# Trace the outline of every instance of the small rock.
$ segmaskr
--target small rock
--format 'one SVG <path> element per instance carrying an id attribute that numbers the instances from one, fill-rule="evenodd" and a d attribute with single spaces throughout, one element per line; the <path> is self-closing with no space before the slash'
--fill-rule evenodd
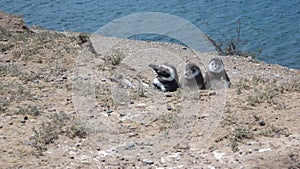
<path id="1" fill-rule="evenodd" d="M 167 106 L 167 110 L 170 111 L 172 110 L 171 106 Z"/>
<path id="2" fill-rule="evenodd" d="M 27 143 L 29 144 L 27 145 L 33 146 L 37 144 L 37 142 L 35 141 L 31 141 Z"/>
<path id="3" fill-rule="evenodd" d="M 118 115 L 120 115 L 120 117 L 122 117 L 126 115 L 124 112 L 122 112 Z"/>
<path id="4" fill-rule="evenodd" d="M 259 122 L 260 127 L 261 126 L 265 126 L 265 122 L 263 120 Z"/>
<path id="5" fill-rule="evenodd" d="M 134 132 L 135 133 L 131 133 L 130 132 L 129 137 L 138 137 L 138 133 Z"/>
<path id="6" fill-rule="evenodd" d="M 39 82 L 39 80 L 34 80 L 34 83 L 38 84 Z"/>
<path id="7" fill-rule="evenodd" d="M 21 120 L 21 123 L 26 123 L 26 120 L 22 119 L 24 120 Z"/>
<path id="8" fill-rule="evenodd" d="M 33 101 L 34 100 L 38 100 L 38 96 L 32 96 Z"/>
<path id="9" fill-rule="evenodd" d="M 28 120 L 28 116 L 26 116 L 22 119 L 27 120 Z"/>
<path id="10" fill-rule="evenodd" d="M 172 97 L 172 94 L 170 93 L 166 93 L 165 96 L 168 97 Z"/>
<path id="11" fill-rule="evenodd" d="M 143 159 L 142 162 L 146 164 L 150 165 L 154 164 L 154 161 L 153 160 Z"/>
<path id="12" fill-rule="evenodd" d="M 107 113 L 110 114 L 114 112 L 112 110 L 108 110 Z"/>
<path id="13" fill-rule="evenodd" d="M 67 79 L 67 75 L 63 75 L 62 78 L 63 79 Z"/>
<path id="14" fill-rule="evenodd" d="M 146 83 L 142 82 L 141 83 L 142 86 L 147 88 L 151 86 L 150 85 Z"/>
<path id="15" fill-rule="evenodd" d="M 125 149 L 127 150 L 130 149 L 131 149 L 136 146 L 135 145 L 134 143 L 129 143 L 131 144 L 126 145 Z"/>
<path id="16" fill-rule="evenodd" d="M 145 108 L 146 104 L 142 103 L 141 103 L 136 106 L 139 108 Z"/>
<path id="17" fill-rule="evenodd" d="M 13 125 L 13 122 L 10 122 L 9 125 Z"/>

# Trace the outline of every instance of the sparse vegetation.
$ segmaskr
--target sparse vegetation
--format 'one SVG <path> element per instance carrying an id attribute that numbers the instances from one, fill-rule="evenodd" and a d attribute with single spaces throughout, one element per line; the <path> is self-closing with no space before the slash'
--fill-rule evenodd
<path id="1" fill-rule="evenodd" d="M 7 41 L 10 37 L 11 36 L 10 32 L 6 30 L 6 29 L 1 26 L 0 27 L 0 41 Z"/>
<path id="2" fill-rule="evenodd" d="M 47 146 L 52 143 L 56 140 L 62 135 L 66 136 L 70 138 L 76 138 L 74 137 L 85 138 L 88 134 L 88 128 L 87 128 L 79 121 L 73 116 L 71 116 L 63 112 L 59 112 L 61 113 L 56 113 L 49 116 L 49 121 L 47 122 L 43 122 L 40 128 L 33 128 L 34 135 L 31 138 L 34 142 L 33 146 L 38 150 L 38 154 L 41 155 L 42 152 L 47 150 Z"/>
<path id="3" fill-rule="evenodd" d="M 34 105 L 22 105 L 24 106 L 19 106 L 19 110 L 18 110 L 17 114 L 27 115 L 36 116 L 40 115 L 41 111 L 40 108 Z"/>
<path id="4" fill-rule="evenodd" d="M 240 95 L 243 94 L 247 96 L 246 99 L 248 105 L 252 106 L 256 106 L 259 104 L 266 103 L 270 105 L 278 105 L 284 108 L 284 104 L 278 100 L 276 100 L 276 96 L 280 95 L 279 94 L 284 92 L 286 87 L 290 88 L 290 84 L 279 84 L 276 79 L 261 79 L 263 78 L 257 76 L 253 76 L 251 80 L 245 79 L 241 79 L 238 84 L 234 87 L 236 91 L 236 93 Z"/>
<path id="5" fill-rule="evenodd" d="M 9 104 L 10 103 L 6 100 L 4 99 L 6 98 L 1 98 L 0 96 L 0 113 L 2 113 L 6 111 Z"/>
<path id="6" fill-rule="evenodd" d="M 215 30 L 208 25 L 206 26 L 214 32 L 214 33 L 218 33 L 220 34 L 222 38 L 218 39 L 214 39 L 209 36 L 207 36 L 208 40 L 212 43 L 216 50 L 218 51 L 219 55 L 225 55 L 223 56 L 232 55 L 236 55 L 246 57 L 252 56 L 250 57 L 255 58 L 256 56 L 256 54 L 248 51 L 242 51 L 240 48 L 242 41 L 240 37 L 241 31 L 240 26 L 241 24 L 239 19 L 237 22 L 237 24 L 238 26 L 235 32 L 236 32 L 236 37 L 233 36 L 229 37 L 224 33 L 218 32 L 220 31 Z M 258 53 L 261 53 L 262 49 L 260 49 L 259 48 Z"/>
<path id="7" fill-rule="evenodd" d="M 112 96 L 111 90 L 111 86 L 109 84 L 105 84 L 99 83 L 101 84 L 96 84 L 95 89 L 95 93 L 97 101 L 100 103 L 101 107 L 105 108 L 103 109 L 108 109 L 112 107 L 114 103 Z"/>
<path id="8" fill-rule="evenodd" d="M 178 122 L 180 121 L 180 117 L 176 114 L 178 113 L 171 112 L 167 112 L 165 113 L 164 113 L 155 118 L 153 121 L 154 122 L 158 121 L 161 124 L 160 129 L 162 131 L 166 131 L 167 129 L 174 128 L 178 128 Z"/>
<path id="9" fill-rule="evenodd" d="M 267 137 L 272 137 L 276 134 L 279 135 L 283 134 L 284 135 L 288 132 L 284 133 L 285 130 L 274 126 L 275 125 L 272 125 L 268 127 L 257 132 L 258 135 L 261 135 Z"/>
<path id="10" fill-rule="evenodd" d="M 2 105 L 2 109 L 10 105 L 10 103 L 15 101 L 20 102 L 24 100 L 28 100 L 32 99 L 32 96 L 29 90 L 22 85 L 22 84 L 10 82 L 2 82 L 4 81 L 0 82 L 0 95 L 1 95 L 3 99 L 1 99 Z"/>
<path id="11" fill-rule="evenodd" d="M 238 143 L 243 141 L 245 139 L 252 139 L 254 135 L 252 131 L 249 129 L 245 127 L 241 126 L 238 126 L 234 128 L 232 135 L 230 135 L 230 146 L 232 151 L 235 152 L 239 151 L 238 144 Z"/>
<path id="12" fill-rule="evenodd" d="M 124 54 L 119 51 L 114 51 L 112 54 L 108 55 L 106 55 L 104 59 L 107 65 L 108 64 L 112 66 L 111 68 L 113 69 L 120 64 L 123 59 L 125 56 Z"/>
<path id="13" fill-rule="evenodd" d="M 0 68 L 0 77 L 9 76 L 16 76 L 20 74 L 20 72 L 15 65 L 2 65 L 1 63 Z"/>
<path id="14" fill-rule="evenodd" d="M 147 98 L 148 96 L 148 92 L 149 92 L 146 87 L 141 84 L 137 84 L 139 85 L 134 88 L 130 90 L 129 91 L 130 95 L 130 99 L 138 100 L 138 99 L 142 97 Z"/>

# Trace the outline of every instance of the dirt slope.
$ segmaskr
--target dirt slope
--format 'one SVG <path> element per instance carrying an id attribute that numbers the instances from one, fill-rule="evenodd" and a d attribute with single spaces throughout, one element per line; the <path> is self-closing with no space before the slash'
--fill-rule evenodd
<path id="1" fill-rule="evenodd" d="M 233 86 L 229 90 L 211 91 L 193 91 L 181 90 L 171 93 L 162 93 L 153 89 L 151 85 L 154 73 L 147 64 L 169 62 L 176 65 L 180 76 L 186 61 L 198 64 L 204 73 L 207 64 L 212 57 L 218 57 L 213 53 L 200 53 L 176 44 L 134 41 L 69 32 L 56 32 L 35 28 L 28 28 L 20 17 L 0 12 L 0 154 L 0 168 L 291 168 L 300 168 L 299 153 L 300 145 L 300 71 L 276 65 L 271 65 L 248 58 L 236 56 L 228 56 L 222 58 Z"/>

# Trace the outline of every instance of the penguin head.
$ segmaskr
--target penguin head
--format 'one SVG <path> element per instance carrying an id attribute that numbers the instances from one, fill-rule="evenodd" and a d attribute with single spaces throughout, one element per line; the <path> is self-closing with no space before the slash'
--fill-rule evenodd
<path id="1" fill-rule="evenodd" d="M 167 81 L 171 81 L 175 80 L 178 81 L 178 77 L 176 68 L 172 65 L 165 63 L 161 65 L 151 64 L 148 65 L 152 68 L 153 68 L 156 73 L 159 78 L 160 76 L 163 80 Z"/>
<path id="2" fill-rule="evenodd" d="M 200 69 L 197 65 L 192 63 L 188 63 L 185 68 L 184 77 L 186 79 L 191 79 L 195 78 L 195 77 L 200 75 L 201 74 L 201 70 Z"/>
<path id="3" fill-rule="evenodd" d="M 211 59 L 208 66 L 208 70 L 213 73 L 220 73 L 224 71 L 224 66 L 222 60 L 218 58 L 215 58 Z"/>

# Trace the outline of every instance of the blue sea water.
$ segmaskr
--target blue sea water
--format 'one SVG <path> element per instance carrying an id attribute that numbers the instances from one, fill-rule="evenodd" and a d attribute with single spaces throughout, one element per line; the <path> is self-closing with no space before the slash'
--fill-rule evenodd
<path id="1" fill-rule="evenodd" d="M 107 0 L 67 0 L 63 1 L 57 0 L 0 0 L 0 10 L 15 14 L 23 15 L 25 22 L 29 25 L 35 25 L 55 30 L 67 30 L 93 33 L 103 26 L 112 21 L 131 14 L 146 12 L 161 12 L 177 16 L 186 20 L 195 25 L 204 33 L 215 39 L 224 40 L 224 37 L 228 39 L 237 37 L 238 20 L 240 23 L 240 35 L 241 41 L 239 45 L 240 49 L 253 52 L 257 52 L 261 49 L 261 53 L 257 55 L 257 58 L 268 63 L 278 64 L 292 68 L 300 69 L 300 0 L 293 0 L 289 1 L 283 0 L 254 0 L 250 1 L 240 0 L 189 0 L 181 1 L 177 0 L 171 1 L 154 0 L 150 1 L 134 0 L 117 0 L 113 1 Z M 144 34 L 133 38 L 147 40 L 177 42 L 173 39 L 164 36 Z"/>

